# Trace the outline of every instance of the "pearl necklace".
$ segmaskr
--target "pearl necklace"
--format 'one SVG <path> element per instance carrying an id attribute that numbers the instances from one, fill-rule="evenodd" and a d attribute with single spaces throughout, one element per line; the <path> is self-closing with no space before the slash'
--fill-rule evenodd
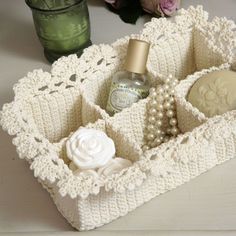
<path id="1" fill-rule="evenodd" d="M 174 94 L 175 90 L 174 89 L 178 82 L 179 81 L 171 76 L 173 75 L 169 75 L 164 81 L 163 85 L 159 85 L 155 88 L 151 88 L 149 94 L 150 100 L 147 105 L 148 111 L 148 117 L 146 130 L 145 135 L 145 143 L 142 148 L 144 152 L 159 145 L 164 142 L 168 142 L 171 136 L 175 137 L 179 134 L 179 130 L 177 127 L 177 122 L 175 109 Z M 166 115 L 168 119 L 168 127 L 165 133 L 162 129 L 164 115 Z"/>

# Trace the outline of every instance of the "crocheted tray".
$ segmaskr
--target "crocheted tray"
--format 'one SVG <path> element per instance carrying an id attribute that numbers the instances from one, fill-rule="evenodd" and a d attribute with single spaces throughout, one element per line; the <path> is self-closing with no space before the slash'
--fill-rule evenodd
<path id="1" fill-rule="evenodd" d="M 122 67 L 123 62 L 129 37 L 121 38 L 111 45 L 95 45 L 85 50 L 84 54 L 79 59 L 74 55 L 62 58 L 53 64 L 51 73 L 35 70 L 20 80 L 14 87 L 15 96 L 14 101 L 3 106 L 0 121 L 2 126 L 10 135 L 14 135 L 13 143 L 16 147 L 20 157 L 28 161 L 34 174 L 51 195 L 58 209 L 71 224 L 79 230 L 89 230 L 103 225 L 126 214 L 154 197 L 166 192 L 186 182 L 217 165 L 234 157 L 236 153 L 236 111 L 229 112 L 224 115 L 208 119 L 185 100 L 186 88 L 198 77 L 207 71 L 198 72 L 184 80 L 187 76 L 203 69 L 213 70 L 225 63 L 222 68 L 229 67 L 233 60 L 233 51 L 236 47 L 236 41 L 234 36 L 235 24 L 224 18 L 216 18 L 212 21 L 208 22 L 208 15 L 200 6 L 196 8 L 191 7 L 187 10 L 181 10 L 172 22 L 165 19 L 154 19 L 146 25 L 141 33 L 132 37 L 151 41 L 152 45 L 147 65 L 153 84 L 158 83 L 156 76 L 171 73 L 182 81 L 177 89 L 176 98 L 179 125 L 183 133 L 175 139 L 161 145 L 145 153 L 142 152 L 143 134 L 146 122 L 146 107 L 147 99 L 142 100 L 112 117 L 107 114 L 104 109 L 107 100 L 111 76 Z M 106 178 L 95 179 L 91 176 L 82 176 L 76 177 L 68 167 L 69 162 L 65 150 L 65 142 L 70 134 L 81 126 L 85 126 L 103 130 L 114 140 L 117 151 L 117 155 L 132 161 L 134 165 L 118 173 Z"/>

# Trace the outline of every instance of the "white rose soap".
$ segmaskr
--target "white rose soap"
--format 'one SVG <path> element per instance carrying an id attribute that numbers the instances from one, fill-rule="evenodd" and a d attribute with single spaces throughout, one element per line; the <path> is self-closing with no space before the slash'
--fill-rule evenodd
<path id="1" fill-rule="evenodd" d="M 132 164 L 132 162 L 126 159 L 118 157 L 117 157 L 113 159 L 108 163 L 108 164 L 103 167 L 99 169 L 98 170 L 98 174 L 101 176 L 107 177 L 113 174 L 118 173 L 122 170 L 131 166 Z"/>
<path id="2" fill-rule="evenodd" d="M 68 158 L 81 170 L 96 169 L 104 166 L 114 157 L 116 152 L 114 143 L 112 139 L 107 136 L 104 132 L 94 129 L 80 128 L 69 138 L 66 144 L 67 154 Z"/>
<path id="3" fill-rule="evenodd" d="M 216 115 L 220 115 L 228 111 L 235 110 L 236 108 L 236 94 L 235 90 L 236 88 L 236 72 L 228 70 L 222 70 L 220 71 L 215 71 L 208 74 L 198 79 L 194 84 L 190 90 L 187 98 L 190 103 L 200 111 L 208 117 L 212 117 Z"/>

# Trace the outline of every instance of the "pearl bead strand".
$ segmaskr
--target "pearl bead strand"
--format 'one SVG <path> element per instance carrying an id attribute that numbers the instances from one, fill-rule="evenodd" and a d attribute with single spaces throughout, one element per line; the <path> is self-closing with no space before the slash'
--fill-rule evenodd
<path id="1" fill-rule="evenodd" d="M 142 148 L 144 152 L 159 145 L 164 142 L 168 142 L 171 136 L 175 137 L 180 133 L 177 127 L 177 123 L 175 107 L 174 93 L 175 91 L 174 89 L 178 82 L 178 80 L 174 79 L 172 75 L 170 75 L 164 80 L 164 84 L 159 85 L 155 88 L 151 88 L 149 94 L 150 100 L 147 107 L 148 109 L 148 118 L 145 137 L 145 144 Z M 165 133 L 162 129 L 164 116 L 168 117 L 168 127 Z"/>

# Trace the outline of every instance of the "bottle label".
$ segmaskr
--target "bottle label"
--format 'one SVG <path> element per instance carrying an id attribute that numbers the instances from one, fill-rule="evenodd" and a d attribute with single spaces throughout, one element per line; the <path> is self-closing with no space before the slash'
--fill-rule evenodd
<path id="1" fill-rule="evenodd" d="M 109 112 L 113 114 L 119 112 L 125 108 L 129 107 L 134 103 L 143 98 L 147 97 L 148 93 L 148 91 L 144 89 L 139 88 L 127 87 L 127 85 L 123 84 L 115 83 L 113 82 L 111 86 L 108 102 L 107 107 L 108 112 Z"/>

